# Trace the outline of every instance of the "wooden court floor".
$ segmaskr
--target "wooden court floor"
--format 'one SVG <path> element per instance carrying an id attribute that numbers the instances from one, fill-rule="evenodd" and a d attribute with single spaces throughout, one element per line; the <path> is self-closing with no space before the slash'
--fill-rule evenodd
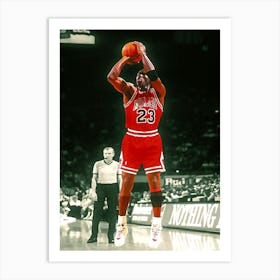
<path id="1" fill-rule="evenodd" d="M 141 225 L 131 224 L 128 225 L 128 234 L 126 244 L 121 247 L 117 247 L 113 244 L 108 244 L 107 235 L 108 223 L 102 221 L 99 226 L 98 243 L 88 244 L 87 241 L 91 234 L 91 220 L 68 219 L 70 220 L 62 220 L 60 226 L 60 250 L 74 251 L 77 250 L 81 251 L 88 250 L 151 250 L 147 244 L 149 236 L 150 227 Z M 216 233 L 208 233 L 168 228 L 163 228 L 161 235 L 161 243 L 157 249 L 151 249 L 156 250 L 184 251 L 188 250 L 201 251 L 215 251 L 220 249 L 220 235 Z"/>

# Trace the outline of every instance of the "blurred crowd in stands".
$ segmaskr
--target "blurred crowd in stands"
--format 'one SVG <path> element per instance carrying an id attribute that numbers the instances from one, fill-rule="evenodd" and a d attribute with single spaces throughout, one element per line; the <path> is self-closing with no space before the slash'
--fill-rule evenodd
<path id="1" fill-rule="evenodd" d="M 175 203 L 180 202 L 213 202 L 220 201 L 220 179 L 219 175 L 215 174 L 216 175 L 200 176 L 191 176 L 193 183 L 186 183 L 183 185 L 176 185 L 168 184 L 162 187 L 162 190 L 165 203 L 171 202 Z M 148 191 L 144 191 L 142 195 L 138 192 L 138 199 L 137 202 L 150 202 L 150 195 Z M 139 198 L 140 194 L 140 200 Z"/>
<path id="2" fill-rule="evenodd" d="M 164 203 L 172 203 L 205 202 L 215 202 L 220 201 L 220 177 L 217 173 L 212 175 L 191 175 L 185 184 L 174 185 L 170 184 L 165 184 L 162 188 Z M 91 220 L 93 213 L 93 201 L 92 201 L 89 188 L 83 191 L 77 187 L 74 191 L 71 189 L 60 188 L 60 208 L 61 220 L 70 217 L 77 219 Z M 150 191 L 145 191 L 141 192 L 137 191 L 132 193 L 130 203 L 128 210 L 128 216 L 131 215 L 133 208 L 136 203 L 150 203 Z M 106 221 L 107 205 L 106 200 L 103 209 L 104 211 L 102 220 Z"/>
<path id="3" fill-rule="evenodd" d="M 84 193 L 79 189 L 75 190 L 74 194 L 69 193 L 65 193 L 65 192 L 61 187 L 60 192 L 60 211 L 61 219 L 66 219 L 64 218 L 71 217 L 77 219 L 91 219 L 93 214 L 93 202 L 90 193 L 90 189 L 86 189 Z"/>

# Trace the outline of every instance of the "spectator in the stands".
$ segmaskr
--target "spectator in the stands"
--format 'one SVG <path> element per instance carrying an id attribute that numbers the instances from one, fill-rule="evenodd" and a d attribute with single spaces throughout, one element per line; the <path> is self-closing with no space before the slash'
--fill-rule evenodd
<path id="1" fill-rule="evenodd" d="M 76 217 L 74 218 L 80 219 L 81 217 L 81 202 L 82 201 L 78 200 L 78 196 L 76 194 L 72 196 L 71 195 L 69 202 L 69 207 L 71 210 L 69 214 L 69 216 Z"/>
<path id="2" fill-rule="evenodd" d="M 81 218 L 85 219 L 90 216 L 91 216 L 91 213 L 88 212 L 91 212 L 91 207 L 90 207 L 93 203 L 92 197 L 91 197 L 90 193 L 90 189 L 87 189 L 83 195 L 81 202 Z"/>

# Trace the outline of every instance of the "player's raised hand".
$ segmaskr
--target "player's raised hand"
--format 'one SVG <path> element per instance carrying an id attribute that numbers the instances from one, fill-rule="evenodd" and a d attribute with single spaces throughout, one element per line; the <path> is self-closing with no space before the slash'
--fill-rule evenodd
<path id="1" fill-rule="evenodd" d="M 139 63 L 140 60 L 136 62 L 135 62 L 133 57 L 125 56 L 122 57 L 122 58 L 125 63 L 130 65 L 134 64 Z"/>
<path id="2" fill-rule="evenodd" d="M 142 55 L 142 54 L 146 54 L 146 49 L 145 45 L 141 42 L 137 41 L 134 41 L 134 42 L 137 47 L 137 49 L 138 53 Z"/>

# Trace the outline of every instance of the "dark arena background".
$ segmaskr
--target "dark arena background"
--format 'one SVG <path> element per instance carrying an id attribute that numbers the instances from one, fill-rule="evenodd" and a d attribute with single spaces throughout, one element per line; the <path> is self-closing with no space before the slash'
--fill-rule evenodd
<path id="1" fill-rule="evenodd" d="M 124 116 L 122 97 L 107 81 L 106 77 L 112 67 L 121 57 L 122 46 L 129 41 L 141 41 L 146 47 L 147 54 L 153 63 L 167 90 L 163 115 L 159 128 L 163 143 L 166 172 L 162 174 L 162 183 L 164 202 L 169 203 L 181 203 L 191 202 L 218 203 L 220 199 L 220 30 L 61 30 L 60 57 L 60 159 L 61 201 L 74 198 L 82 201 L 90 186 L 92 174 L 92 168 L 95 161 L 102 159 L 102 151 L 105 146 L 113 146 L 116 152 L 115 160 L 119 159 L 122 138 L 125 133 Z M 149 202 L 149 197 L 147 181 L 142 168 L 137 175 L 131 201 L 130 213 L 137 202 Z M 126 65 L 120 75 L 127 81 L 135 82 L 136 72 L 142 68 L 141 63 L 134 65 Z M 90 36 L 95 39 L 90 44 L 66 42 L 70 37 L 79 35 Z M 79 219 L 85 217 L 87 213 L 81 214 L 70 207 L 69 216 Z"/>

